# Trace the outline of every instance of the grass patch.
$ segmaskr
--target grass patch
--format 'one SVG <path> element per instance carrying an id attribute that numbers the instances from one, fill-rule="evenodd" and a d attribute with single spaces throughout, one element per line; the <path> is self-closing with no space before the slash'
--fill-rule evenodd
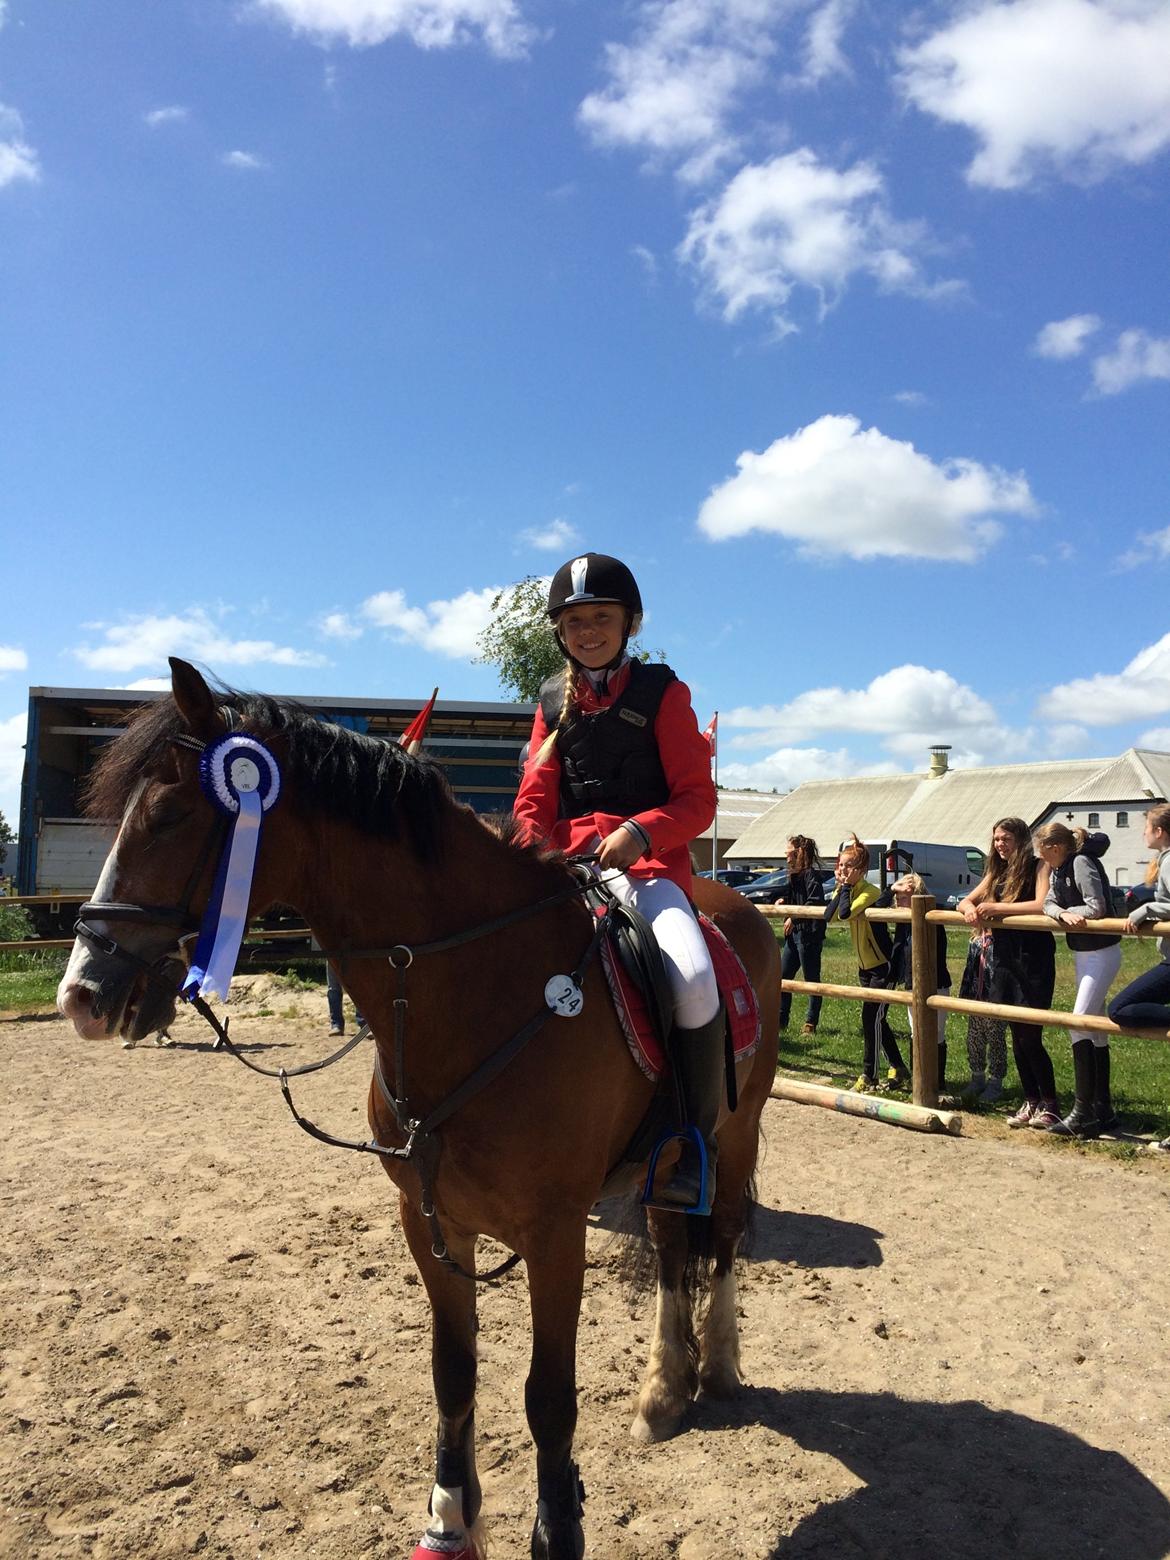
<path id="1" fill-rule="evenodd" d="M 789 1029 L 781 1035 L 780 1068 L 796 1076 L 829 1077 L 836 1082 L 852 1083 L 861 1071 L 862 1050 L 860 1004 L 842 999 L 824 999 L 816 1036 L 802 1037 L 800 1031 L 806 1016 L 808 998 L 798 993 L 793 998 Z M 1170 1042 L 1116 1036 L 1112 1041 L 1112 1085 L 1115 1102 L 1128 1131 L 1170 1136 Z M 856 984 L 857 972 L 847 935 L 830 929 L 824 945 L 821 979 L 827 983 Z M 948 1084 L 954 1088 L 967 1080 L 966 1015 L 949 1014 L 947 1024 Z M 1071 1104 L 1073 1085 L 1071 1049 L 1065 1029 L 1046 1029 L 1045 1039 L 1063 1101 Z M 1122 966 L 1113 994 L 1149 967 L 1158 956 L 1153 940 L 1124 940 L 1122 946 Z M 1054 1009 L 1072 1009 L 1075 987 L 1073 954 L 1058 937 Z M 969 941 L 965 933 L 948 927 L 948 966 L 956 996 Z M 890 1022 L 904 1055 L 909 1056 L 908 1016 L 903 1008 L 890 1009 Z M 1011 1056 L 1009 1035 L 1009 1068 L 1004 1097 L 1013 1110 L 1022 1099 Z M 773 927 L 779 937 L 780 922 Z"/>
<path id="2" fill-rule="evenodd" d="M 0 946 L 0 1011 L 28 1011 L 54 1006 L 57 988 L 67 963 L 68 951 L 63 949 L 15 951 L 4 952 Z"/>

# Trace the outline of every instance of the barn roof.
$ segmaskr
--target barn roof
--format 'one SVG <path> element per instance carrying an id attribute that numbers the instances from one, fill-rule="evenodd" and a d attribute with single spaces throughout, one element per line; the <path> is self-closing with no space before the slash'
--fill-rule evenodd
<path id="1" fill-rule="evenodd" d="M 853 830 L 863 839 L 901 838 L 943 844 L 985 847 L 993 822 L 1001 816 L 1020 816 L 1030 824 L 1038 821 L 1055 803 L 1075 800 L 1134 801 L 1148 794 L 1166 798 L 1170 784 L 1170 755 L 1130 749 L 1115 759 L 1058 760 L 953 770 L 934 776 L 920 772 L 804 782 L 746 829 L 727 852 L 728 859 L 775 859 L 783 856 L 786 839 L 795 831 L 811 835 L 828 852 Z"/>

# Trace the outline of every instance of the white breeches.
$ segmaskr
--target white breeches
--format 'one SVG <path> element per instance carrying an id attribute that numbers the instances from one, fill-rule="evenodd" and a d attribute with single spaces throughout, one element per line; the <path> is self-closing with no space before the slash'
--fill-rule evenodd
<path id="1" fill-rule="evenodd" d="M 1098 1014 L 1104 1012 L 1105 1000 L 1109 988 L 1119 972 L 1121 963 L 1121 946 L 1115 944 L 1103 948 L 1084 951 L 1074 951 L 1075 973 L 1077 984 L 1073 1013 Z M 1070 1028 L 1068 1032 L 1072 1042 L 1088 1039 L 1098 1046 L 1108 1047 L 1110 1038 L 1108 1033 Z"/>
<path id="2" fill-rule="evenodd" d="M 623 873 L 603 875 L 607 885 L 619 901 L 636 909 L 651 923 L 662 951 L 675 1005 L 675 1021 L 680 1028 L 695 1029 L 711 1021 L 718 1010 L 719 995 L 714 972 L 703 935 L 685 893 L 669 878 L 629 877 Z"/>

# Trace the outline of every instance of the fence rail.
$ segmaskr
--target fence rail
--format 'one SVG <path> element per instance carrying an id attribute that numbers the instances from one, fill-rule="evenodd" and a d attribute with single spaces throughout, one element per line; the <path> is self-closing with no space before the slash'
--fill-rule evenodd
<path id="1" fill-rule="evenodd" d="M 783 990 L 796 994 L 820 995 L 862 1002 L 879 1002 L 908 1008 L 912 1016 L 912 1096 L 916 1106 L 938 1107 L 937 1026 L 931 1020 L 932 1012 L 955 1012 L 1052 1027 L 1071 1028 L 1170 1041 L 1170 1030 L 1147 1028 L 1123 1028 L 1104 1016 L 1075 1014 L 1064 1010 L 1041 1009 L 938 995 L 935 938 L 925 934 L 930 925 L 958 926 L 970 931 L 969 923 L 956 911 L 937 910 L 931 895 L 914 895 L 910 908 L 865 909 L 862 913 L 868 921 L 911 924 L 911 989 L 907 991 L 856 987 L 832 983 L 784 980 Z M 1132 934 L 1125 919 L 1112 917 L 1086 921 L 1078 931 L 1108 935 L 1170 936 L 1170 922 L 1147 923 Z M 1000 917 L 980 924 L 988 928 L 1066 934 L 1069 928 L 1043 915 Z M 787 919 L 824 920 L 824 909 L 820 905 L 777 905 L 763 908 L 765 915 Z"/>

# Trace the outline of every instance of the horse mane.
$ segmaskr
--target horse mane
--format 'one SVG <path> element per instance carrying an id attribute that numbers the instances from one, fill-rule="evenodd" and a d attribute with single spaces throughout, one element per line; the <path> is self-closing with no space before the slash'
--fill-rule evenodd
<path id="1" fill-rule="evenodd" d="M 410 755 L 396 743 L 370 738 L 319 718 L 297 701 L 225 688 L 215 688 L 216 703 L 236 714 L 236 728 L 262 739 L 279 737 L 284 745 L 283 776 L 295 791 L 299 801 L 372 835 L 395 838 L 404 826 L 411 844 L 424 861 L 437 857 L 442 814 L 454 803 L 443 771 L 431 762 Z M 171 696 L 136 710 L 122 735 L 103 751 L 85 787 L 84 804 L 88 817 L 120 819 L 140 776 L 152 769 L 186 726 Z"/>

